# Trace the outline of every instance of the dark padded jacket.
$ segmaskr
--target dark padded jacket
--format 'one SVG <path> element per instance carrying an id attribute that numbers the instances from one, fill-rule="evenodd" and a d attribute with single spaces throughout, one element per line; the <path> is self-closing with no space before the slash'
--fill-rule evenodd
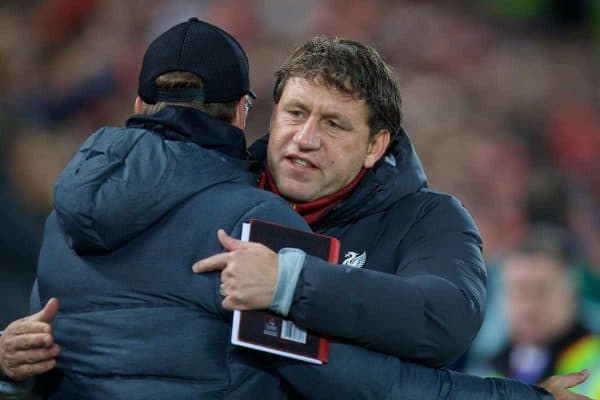
<path id="1" fill-rule="evenodd" d="M 264 399 L 285 398 L 279 379 L 272 375 L 259 355 L 230 345 L 230 316 L 222 310 L 219 273 L 193 274 L 191 267 L 195 261 L 222 251 L 216 235 L 217 228 L 222 228 L 239 238 L 242 223 L 252 218 L 260 218 L 303 229 L 309 227 L 281 198 L 251 186 L 255 178 L 245 170 L 246 148 L 242 131 L 189 108 L 168 107 L 151 116 L 133 116 L 125 128 L 103 128 L 90 137 L 59 177 L 55 189 L 55 211 L 48 218 L 39 262 L 38 285 L 41 303 L 54 296 L 60 299 L 60 312 L 53 324 L 55 339 L 62 347 L 57 368 L 38 382 L 38 391 L 46 391 L 50 398 L 84 399 L 249 399 L 259 392 Z"/>
<path id="2" fill-rule="evenodd" d="M 483 321 L 486 296 L 485 286 L 486 274 L 479 233 L 472 219 L 462 205 L 452 196 L 428 190 L 425 174 L 406 134 L 402 130 L 387 155 L 372 169 L 368 170 L 359 185 L 347 199 L 326 214 L 311 227 L 314 231 L 341 239 L 341 268 L 335 268 L 316 258 L 307 256 L 290 311 L 291 318 L 306 328 L 350 340 L 364 347 L 433 366 L 440 366 L 452 361 L 467 349 Z M 265 152 L 265 137 L 251 148 L 254 159 L 261 159 Z"/>
<path id="3" fill-rule="evenodd" d="M 410 360 L 434 366 L 444 365 L 459 356 L 470 344 L 484 319 L 486 274 L 479 233 L 471 217 L 457 199 L 428 189 L 424 171 L 406 133 L 402 129 L 385 157 L 367 173 L 351 195 L 310 227 L 315 231 L 341 239 L 341 266 L 333 266 L 315 257 L 306 257 L 290 311 L 290 317 L 300 325 L 331 336 L 329 364 L 322 366 L 301 366 L 286 359 L 276 359 L 277 372 L 304 398 L 438 399 L 552 399 L 543 389 L 509 380 L 473 377 L 442 369 L 432 369 L 402 360 Z M 250 150 L 252 159 L 265 162 L 267 136 L 253 144 Z"/>
<path id="4" fill-rule="evenodd" d="M 363 399 L 449 399 L 510 398 L 545 398 L 534 388 L 516 383 L 473 378 L 415 365 L 362 348 L 332 341 L 328 365 L 316 366 L 230 346 L 230 315 L 221 310 L 218 273 L 194 275 L 191 271 L 192 262 L 220 251 L 215 232 L 218 226 L 238 236 L 241 223 L 254 216 L 303 229 L 307 225 L 281 200 L 245 185 L 253 180 L 245 172 L 243 136 L 227 127 L 191 110 L 169 107 L 152 117 L 133 117 L 125 128 L 108 128 L 100 130 L 86 142 L 58 180 L 55 193 L 55 211 L 48 218 L 38 273 L 39 293 L 33 292 L 34 305 L 56 295 L 61 301 L 61 310 L 53 324 L 56 341 L 62 348 L 57 368 L 37 381 L 36 392 L 45 397 L 67 399 L 121 398 L 286 399 L 287 387 L 281 387 L 280 378 L 307 399 L 354 398 Z M 353 270 L 339 269 L 351 275 Z"/>

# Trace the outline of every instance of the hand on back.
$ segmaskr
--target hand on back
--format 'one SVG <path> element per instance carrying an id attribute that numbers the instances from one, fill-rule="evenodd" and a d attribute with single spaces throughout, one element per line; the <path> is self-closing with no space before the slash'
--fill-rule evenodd
<path id="1" fill-rule="evenodd" d="M 556 400 L 594 400 L 586 396 L 577 394 L 570 391 L 568 389 L 576 386 L 584 382 L 591 375 L 587 369 L 579 372 L 570 374 L 552 376 L 541 383 L 539 386 L 551 393 Z"/>
<path id="2" fill-rule="evenodd" d="M 0 371 L 9 378 L 16 381 L 20 381 L 51 370 L 56 364 L 56 358 L 60 351 L 59 346 L 54 341 L 50 324 L 58 312 L 59 304 L 57 299 L 51 298 L 42 310 L 37 313 L 12 322 L 0 337 Z"/>
<path id="3" fill-rule="evenodd" d="M 226 234 L 223 230 L 219 230 L 218 237 L 221 244 L 227 251 L 201 260 L 194 264 L 193 269 L 195 273 L 202 273 L 221 270 L 221 293 L 224 298 L 222 304 L 225 309 L 230 310 L 236 309 L 243 310 L 268 308 L 272 301 L 277 284 L 279 263 L 277 254 L 263 245 L 258 243 L 247 242 L 235 239 Z"/>

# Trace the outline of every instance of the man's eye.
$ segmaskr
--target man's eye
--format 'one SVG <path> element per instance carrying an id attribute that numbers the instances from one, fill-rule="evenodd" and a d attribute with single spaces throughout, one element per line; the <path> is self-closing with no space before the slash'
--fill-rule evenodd
<path id="1" fill-rule="evenodd" d="M 328 125 L 330 128 L 337 129 L 341 129 L 341 126 L 334 121 L 330 120 L 328 121 Z"/>
<path id="2" fill-rule="evenodd" d="M 287 112 L 291 115 L 291 116 L 295 118 L 299 118 L 302 117 L 303 113 L 302 111 L 298 110 L 291 110 Z"/>

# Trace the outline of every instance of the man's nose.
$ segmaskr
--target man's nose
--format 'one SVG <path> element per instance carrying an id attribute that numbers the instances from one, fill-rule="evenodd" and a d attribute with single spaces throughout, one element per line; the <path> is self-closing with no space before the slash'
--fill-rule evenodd
<path id="1" fill-rule="evenodd" d="M 294 136 L 294 142 L 298 145 L 300 149 L 307 150 L 314 150 L 319 148 L 320 146 L 321 135 L 319 131 L 319 127 L 317 122 L 315 118 L 308 118 L 305 123 L 298 127 L 298 129 Z"/>

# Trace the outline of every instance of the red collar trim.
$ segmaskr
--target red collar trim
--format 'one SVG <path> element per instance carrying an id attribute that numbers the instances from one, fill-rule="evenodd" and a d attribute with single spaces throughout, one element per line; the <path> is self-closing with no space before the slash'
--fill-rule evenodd
<path id="1" fill-rule="evenodd" d="M 293 208 L 306 220 L 308 224 L 312 224 L 316 222 L 329 210 L 346 198 L 349 194 L 358 184 L 366 172 L 366 168 L 362 168 L 355 178 L 343 188 L 334 194 L 320 198 L 310 202 L 294 202 L 286 198 Z M 284 198 L 280 193 L 267 167 L 261 176 L 259 183 L 259 187 L 272 192 Z"/>

